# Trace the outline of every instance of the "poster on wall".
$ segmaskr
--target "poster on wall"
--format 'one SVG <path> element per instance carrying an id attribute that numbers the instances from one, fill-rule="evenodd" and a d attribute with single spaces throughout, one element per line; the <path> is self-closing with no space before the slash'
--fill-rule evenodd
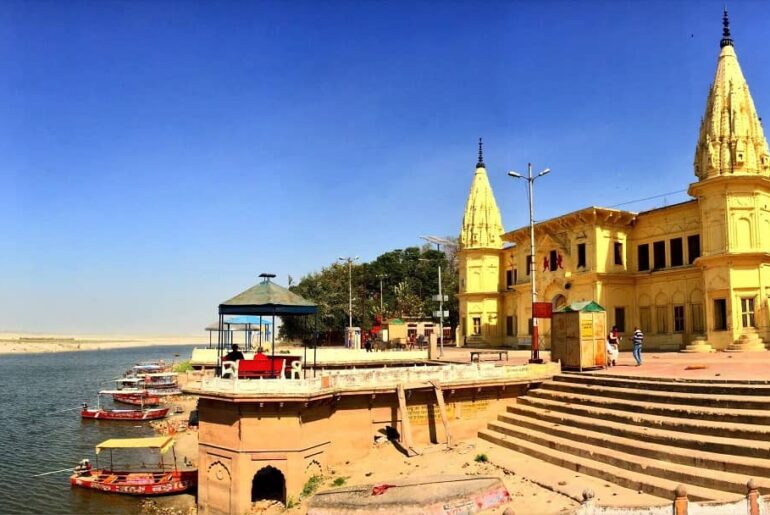
<path id="1" fill-rule="evenodd" d="M 581 339 L 593 339 L 593 320 L 589 318 L 584 318 L 580 320 L 581 328 Z"/>

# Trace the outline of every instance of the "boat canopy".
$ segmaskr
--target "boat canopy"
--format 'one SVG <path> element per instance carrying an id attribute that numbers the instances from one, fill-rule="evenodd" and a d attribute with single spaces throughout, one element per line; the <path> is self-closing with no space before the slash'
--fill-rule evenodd
<path id="1" fill-rule="evenodd" d="M 137 438 L 127 438 L 123 439 L 119 438 L 106 440 L 96 446 L 96 454 L 99 454 L 101 450 L 106 449 L 146 448 L 157 449 L 162 453 L 167 452 L 174 444 L 174 437 L 161 436 L 163 437 Z"/>

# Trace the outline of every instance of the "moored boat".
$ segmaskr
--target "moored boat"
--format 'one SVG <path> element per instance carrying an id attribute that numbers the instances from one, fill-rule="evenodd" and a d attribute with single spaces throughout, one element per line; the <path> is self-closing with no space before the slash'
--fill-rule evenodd
<path id="1" fill-rule="evenodd" d="M 173 465 L 164 465 L 163 454 L 173 449 L 174 439 L 170 437 L 161 437 L 122 439 L 111 439 L 96 445 L 97 465 L 93 469 L 88 461 L 83 459 L 70 478 L 71 485 L 111 493 L 146 496 L 175 494 L 190 490 L 197 485 L 197 470 L 178 470 L 176 463 L 176 457 L 174 453 Z M 160 463 L 156 470 L 147 470 L 131 471 L 114 469 L 112 465 L 112 452 L 117 449 L 146 449 L 157 450 L 160 456 Z M 110 450 L 110 467 L 99 468 L 98 457 L 101 451 L 106 449 Z"/>
<path id="2" fill-rule="evenodd" d="M 110 392 L 114 401 L 126 404 L 141 406 L 158 406 L 161 402 L 160 396 L 151 394 L 146 390 L 137 389 L 133 391 L 126 389 Z"/>
<path id="3" fill-rule="evenodd" d="M 137 409 L 105 409 L 100 407 L 94 408 L 89 408 L 85 403 L 81 411 L 81 417 L 87 419 L 112 420 L 125 420 L 129 421 L 156 420 L 164 418 L 169 411 L 169 407 Z"/>
<path id="4" fill-rule="evenodd" d="M 169 407 L 149 408 L 145 407 L 143 403 L 143 398 L 139 397 L 140 408 L 136 409 L 121 409 L 103 408 L 101 405 L 101 399 L 102 395 L 108 395 L 122 392 L 119 390 L 103 390 L 98 393 L 98 403 L 96 408 L 89 408 L 86 402 L 83 403 L 81 410 L 81 417 L 87 419 L 114 420 L 128 420 L 132 421 L 153 420 L 161 419 L 165 417 L 169 411 Z"/>
<path id="5" fill-rule="evenodd" d="M 116 380 L 116 386 L 118 390 L 145 390 L 151 395 L 159 396 L 170 395 L 178 395 L 182 393 L 178 386 L 177 377 L 177 373 L 153 373 L 149 374 L 142 374 L 138 376 L 120 378 Z"/>

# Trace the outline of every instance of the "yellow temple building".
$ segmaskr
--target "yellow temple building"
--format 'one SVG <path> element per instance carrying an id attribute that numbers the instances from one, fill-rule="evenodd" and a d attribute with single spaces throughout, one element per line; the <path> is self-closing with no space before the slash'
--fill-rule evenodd
<path id="1" fill-rule="evenodd" d="M 755 106 L 738 62 L 726 13 L 716 72 L 707 100 L 694 155 L 695 182 L 689 185 L 690 201 L 638 213 L 592 206 L 535 224 L 536 254 L 534 258 L 538 300 L 551 302 L 555 308 L 577 301 L 594 300 L 606 308 L 608 324 L 617 326 L 623 338 L 622 348 L 631 348 L 630 335 L 636 325 L 644 331 L 646 349 L 704 351 L 713 350 L 765 350 L 765 342 L 770 342 L 770 153 Z M 530 346 L 531 311 L 529 226 L 505 233 L 487 174 L 479 141 L 479 157 L 468 198 L 459 240 L 460 275 L 458 345 Z M 550 348 L 550 320 L 540 320 L 541 348 Z"/>

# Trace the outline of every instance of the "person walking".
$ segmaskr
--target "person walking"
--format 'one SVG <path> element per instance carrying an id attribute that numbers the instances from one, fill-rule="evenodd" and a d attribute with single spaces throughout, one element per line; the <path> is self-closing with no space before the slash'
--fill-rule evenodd
<path id="1" fill-rule="evenodd" d="M 607 350 L 609 358 L 608 363 L 609 366 L 616 366 L 616 361 L 618 357 L 619 352 L 619 348 L 620 338 L 618 332 L 617 326 L 613 326 L 612 329 L 608 335 L 607 342 Z"/>
<path id="2" fill-rule="evenodd" d="M 644 336 L 641 330 L 637 327 L 635 327 L 632 337 L 633 347 L 632 354 L 637 363 L 636 366 L 640 366 L 642 363 L 642 359 L 641 354 Z"/>

